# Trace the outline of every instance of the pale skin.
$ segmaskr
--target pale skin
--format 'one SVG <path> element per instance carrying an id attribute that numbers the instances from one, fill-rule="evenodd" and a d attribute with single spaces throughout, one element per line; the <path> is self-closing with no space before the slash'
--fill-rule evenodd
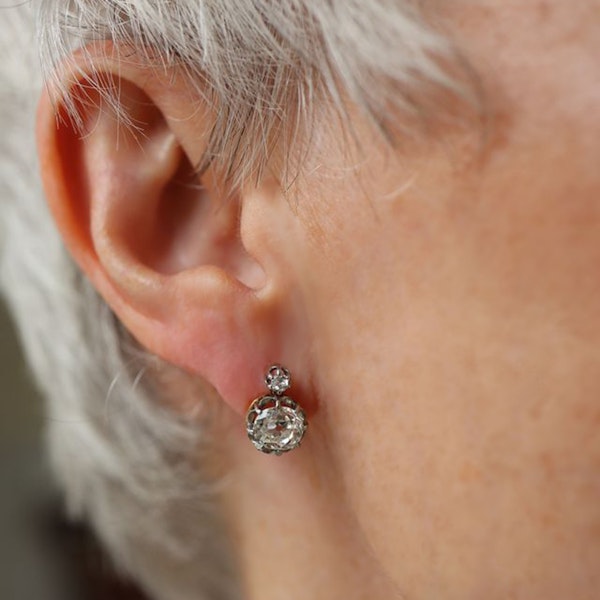
<path id="1" fill-rule="evenodd" d="M 147 125 L 143 142 L 119 131 L 113 116 L 80 106 L 91 132 L 81 140 L 67 124 L 57 129 L 51 101 L 41 99 L 38 128 L 43 177 L 49 203 L 69 250 L 123 322 L 145 348 L 189 372 L 205 377 L 223 396 L 225 417 L 222 450 L 233 475 L 222 499 L 250 599 L 271 600 L 404 598 L 418 600 L 595 599 L 600 589 L 600 101 L 600 8 L 594 1 L 498 2 L 454 2 L 447 9 L 448 29 L 480 77 L 492 122 L 482 151 L 478 125 L 441 132 L 439 138 L 403 146 L 393 155 L 357 116 L 362 153 L 342 151 L 334 136 L 320 141 L 294 191 L 297 203 L 283 197 L 275 175 L 245 189 L 225 209 L 208 174 L 205 193 L 187 196 L 172 182 L 183 154 L 193 163 L 201 155 L 208 117 L 178 79 L 131 64 L 117 64 L 94 48 L 92 68 L 123 78 L 123 107 Z M 251 400 L 261 393 L 264 369 L 275 360 L 287 365 L 295 380 L 290 394 L 305 406 L 311 424 L 302 448 L 279 458 L 258 454 L 245 438 L 243 416 Z M 165 201 L 183 207 L 164 219 Z M 196 402 L 184 397 L 175 406 Z"/>

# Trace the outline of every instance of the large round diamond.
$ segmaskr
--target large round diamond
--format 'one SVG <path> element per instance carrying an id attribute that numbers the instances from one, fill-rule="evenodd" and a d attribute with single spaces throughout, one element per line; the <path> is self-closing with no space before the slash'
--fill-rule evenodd
<path id="1" fill-rule="evenodd" d="M 306 418 L 301 408 L 289 397 L 264 396 L 254 402 L 248 413 L 247 428 L 249 438 L 258 449 L 266 453 L 280 454 L 296 448 L 300 444 L 307 426 Z"/>

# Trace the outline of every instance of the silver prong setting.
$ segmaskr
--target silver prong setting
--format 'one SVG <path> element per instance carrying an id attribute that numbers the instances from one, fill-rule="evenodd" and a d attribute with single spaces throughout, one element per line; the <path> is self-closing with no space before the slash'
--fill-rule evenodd
<path id="1" fill-rule="evenodd" d="M 256 448 L 262 452 L 279 456 L 298 447 L 301 443 L 308 425 L 305 413 L 298 403 L 288 396 L 283 395 L 289 388 L 291 384 L 291 377 L 289 371 L 280 365 L 273 365 L 268 369 L 265 379 L 265 383 L 270 393 L 255 399 L 249 408 L 246 419 L 246 426 L 248 437 Z"/>
<path id="2" fill-rule="evenodd" d="M 265 383 L 268 389 L 275 395 L 281 395 L 289 389 L 291 385 L 291 376 L 289 370 L 282 366 L 277 364 L 274 364 L 269 368 L 265 377 Z"/>

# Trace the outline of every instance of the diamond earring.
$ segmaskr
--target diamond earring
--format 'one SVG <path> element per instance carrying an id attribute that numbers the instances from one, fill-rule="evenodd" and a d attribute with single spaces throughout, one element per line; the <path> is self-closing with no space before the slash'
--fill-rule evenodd
<path id="1" fill-rule="evenodd" d="M 271 393 L 260 397 L 253 401 L 248 410 L 246 419 L 247 435 L 257 449 L 265 453 L 279 455 L 294 449 L 300 445 L 308 424 L 304 411 L 297 402 L 287 396 L 283 395 L 291 385 L 290 371 L 280 365 L 273 365 L 268 369 L 265 379 L 265 384 Z"/>

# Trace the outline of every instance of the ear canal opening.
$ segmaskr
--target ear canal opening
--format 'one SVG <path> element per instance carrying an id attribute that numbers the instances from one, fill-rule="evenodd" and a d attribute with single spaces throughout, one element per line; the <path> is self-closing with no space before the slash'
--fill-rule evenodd
<path id="1" fill-rule="evenodd" d="M 156 261 L 153 267 L 165 274 L 171 274 L 202 265 L 214 265 L 226 271 L 246 286 L 256 290 L 263 286 L 266 278 L 263 269 L 249 254 L 244 247 L 240 235 L 240 221 L 241 199 L 236 195 L 222 196 L 222 187 L 212 182 L 208 172 L 201 179 L 186 155 L 182 153 L 179 167 L 170 182 L 164 188 L 156 213 L 155 252 Z"/>

